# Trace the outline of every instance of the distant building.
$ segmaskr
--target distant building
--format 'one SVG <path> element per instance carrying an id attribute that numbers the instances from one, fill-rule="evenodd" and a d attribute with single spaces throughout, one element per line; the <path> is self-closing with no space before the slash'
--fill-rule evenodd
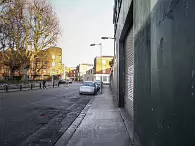
<path id="1" fill-rule="evenodd" d="M 70 70 L 68 74 L 68 78 L 73 80 L 77 80 L 76 79 L 78 75 L 78 72 L 76 68 L 71 70 Z"/>
<path id="2" fill-rule="evenodd" d="M 61 78 L 64 79 L 64 76 L 65 66 L 66 65 L 62 64 L 61 70 L 62 74 L 61 72 Z"/>
<path id="3" fill-rule="evenodd" d="M 38 56 L 33 56 L 35 57 L 31 59 L 31 66 L 29 72 L 30 79 L 46 79 L 51 76 L 54 75 L 59 77 L 57 78 L 62 78 L 64 71 L 64 65 L 62 63 L 62 49 L 58 47 L 52 47 L 41 51 L 36 55 Z"/>
<path id="4" fill-rule="evenodd" d="M 88 70 L 87 69 L 86 74 L 83 75 L 83 81 L 94 81 L 94 68 Z"/>
<path id="5" fill-rule="evenodd" d="M 6 66 L 1 63 L 0 64 L 0 79 L 9 77 L 9 67 Z"/>
<path id="6" fill-rule="evenodd" d="M 74 73 L 73 75 L 74 72 L 71 72 L 77 68 L 75 67 L 67 67 L 67 79 L 75 77 L 74 76 Z"/>
<path id="7" fill-rule="evenodd" d="M 82 81 L 83 80 L 83 76 L 85 75 L 87 70 L 91 69 L 95 66 L 92 64 L 79 64 L 76 69 L 77 69 L 78 75 L 77 74 L 77 79 L 78 81 Z"/>
<path id="8" fill-rule="evenodd" d="M 63 79 L 67 79 L 68 77 L 69 69 L 68 71 L 69 68 L 68 67 L 64 65 L 64 70 Z"/>
<path id="9" fill-rule="evenodd" d="M 62 63 L 62 49 L 58 47 L 52 47 L 41 51 L 36 55 L 34 55 L 31 57 L 29 70 L 28 69 L 27 75 L 28 79 L 36 80 L 47 79 L 51 77 L 53 75 L 59 77 L 57 78 L 62 78 L 62 77 L 64 73 L 64 66 Z M 10 74 L 10 70 L 8 66 L 3 65 L 3 63 L 4 62 L 0 61 L 0 78 L 9 78 Z M 24 73 L 20 70 L 16 70 L 14 73 L 14 76 L 17 77 L 21 77 L 23 74 Z M 4 54 L 1 51 L 0 56 Z"/>
<path id="10" fill-rule="evenodd" d="M 67 71 L 70 72 L 72 70 L 76 69 L 76 67 L 67 67 Z"/>
<path id="11" fill-rule="evenodd" d="M 104 56 L 100 57 L 96 57 L 94 60 L 94 82 L 95 80 L 97 81 L 101 81 L 101 77 L 102 78 L 102 82 L 106 84 L 109 84 L 110 82 L 109 76 L 110 74 L 111 69 L 110 64 L 110 63 L 113 59 L 113 56 Z"/>
<path id="12" fill-rule="evenodd" d="M 0 60 L 0 79 L 9 79 L 10 74 L 10 70 L 9 66 L 4 65 L 4 64 L 3 60 Z M 21 76 L 22 75 L 22 71 L 18 70 L 17 69 L 14 73 L 14 76 Z M 0 52 L 0 58 L 3 58 L 3 56 L 5 52 L 1 51 Z"/>

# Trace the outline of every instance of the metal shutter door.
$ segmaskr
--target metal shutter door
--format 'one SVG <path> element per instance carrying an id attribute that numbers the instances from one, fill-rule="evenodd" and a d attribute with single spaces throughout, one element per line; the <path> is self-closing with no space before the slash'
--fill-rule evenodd
<path id="1" fill-rule="evenodd" d="M 133 76 L 134 64 L 134 53 L 133 36 L 133 30 L 131 29 L 126 38 L 124 46 L 124 51 L 125 67 L 125 95 L 124 93 L 125 97 L 125 107 L 132 118 L 133 118 L 133 80 L 134 74 Z"/>

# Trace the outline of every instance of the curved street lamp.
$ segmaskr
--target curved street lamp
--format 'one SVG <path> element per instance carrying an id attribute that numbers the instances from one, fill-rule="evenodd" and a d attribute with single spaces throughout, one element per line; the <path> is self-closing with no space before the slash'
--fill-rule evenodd
<path id="1" fill-rule="evenodd" d="M 114 37 L 102 37 L 100 38 L 104 40 L 109 39 L 113 39 L 114 41 L 114 57 L 115 55 L 115 42 L 116 38 Z"/>
<path id="2" fill-rule="evenodd" d="M 115 41 L 115 38 L 111 37 L 101 37 L 101 39 L 114 39 Z"/>

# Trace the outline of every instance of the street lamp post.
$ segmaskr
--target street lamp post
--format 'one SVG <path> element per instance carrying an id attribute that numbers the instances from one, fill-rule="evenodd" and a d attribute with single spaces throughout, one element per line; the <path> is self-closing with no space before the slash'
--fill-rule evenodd
<path id="1" fill-rule="evenodd" d="M 114 37 L 102 37 L 100 38 L 104 40 L 109 39 L 113 39 L 114 41 L 114 57 L 115 55 L 115 42 L 116 38 Z"/>
<path id="2" fill-rule="evenodd" d="M 114 37 L 101 37 L 101 39 L 106 40 L 106 39 L 110 39 L 114 40 L 114 60 L 115 58 L 115 50 L 116 50 L 115 46 L 116 48 L 115 44 L 116 38 Z M 110 88 L 112 92 L 112 86 L 111 88 L 112 84 L 111 81 L 112 83 L 111 77 L 111 75 L 109 81 L 110 79 Z"/>
<path id="3" fill-rule="evenodd" d="M 116 38 L 110 37 L 101 37 L 101 39 L 114 39 Z"/>
<path id="4" fill-rule="evenodd" d="M 101 70 L 100 83 L 100 93 L 102 93 L 102 43 L 98 43 L 100 44 L 92 44 L 89 46 L 94 46 L 99 45 L 100 46 L 100 50 L 101 64 Z"/>

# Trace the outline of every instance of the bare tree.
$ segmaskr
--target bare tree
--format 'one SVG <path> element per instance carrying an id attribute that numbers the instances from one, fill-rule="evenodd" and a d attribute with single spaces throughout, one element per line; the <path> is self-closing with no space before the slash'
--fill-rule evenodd
<path id="1" fill-rule="evenodd" d="M 5 7 L 4 8 L 8 11 L 4 11 L 4 14 L 2 14 L 1 21 L 1 43 L 3 54 L 3 58 L 2 58 L 4 65 L 8 66 L 10 70 L 10 78 L 13 79 L 13 75 L 16 70 L 18 70 L 23 63 L 23 54 L 20 52 L 23 52 L 23 45 L 25 34 L 21 26 L 22 26 L 22 22 L 23 16 L 22 18 L 23 13 L 24 1 L 22 0 L 11 0 L 9 1 L 5 1 L 9 3 L 5 3 Z"/>
<path id="2" fill-rule="evenodd" d="M 53 10 L 51 4 L 47 1 L 49 0 L 33 0 L 29 6 L 29 24 L 31 25 L 32 29 L 31 34 L 33 41 L 34 48 L 33 53 L 36 55 L 39 51 L 49 47 L 50 46 L 55 46 L 57 41 L 57 39 L 61 32 L 60 30 L 58 18 Z"/>
<path id="3" fill-rule="evenodd" d="M 28 17 L 29 22 L 27 23 L 30 24 L 31 28 L 32 28 L 30 32 L 31 34 L 31 39 L 33 43 L 33 49 L 32 60 L 34 63 L 34 68 L 37 68 L 34 70 L 34 74 L 37 74 L 39 70 L 43 68 L 44 67 L 38 67 L 37 64 L 37 59 L 34 59 L 34 56 L 37 56 L 39 52 L 45 49 L 56 45 L 59 34 L 60 36 L 61 31 L 59 26 L 59 22 L 57 17 L 51 5 L 48 1 L 49 0 L 33 0 L 28 6 L 29 13 Z"/>
<path id="4" fill-rule="evenodd" d="M 33 58 L 41 51 L 51 46 L 55 46 L 58 37 L 60 32 L 59 22 L 56 15 L 53 10 L 48 0 L 6 0 L 4 1 L 0 1 L 0 7 L 2 4 L 2 8 L 4 8 L 0 14 L 0 26 L 1 30 L 0 35 L 2 36 L 0 40 L 2 45 L 1 45 L 5 54 L 3 58 L 4 64 L 9 65 L 11 74 L 17 69 L 19 68 L 26 71 L 22 72 L 25 75 L 30 65 L 30 61 L 37 61 Z M 7 51 L 8 47 L 11 51 Z"/>
<path id="5" fill-rule="evenodd" d="M 10 9 L 11 1 L 13 0 L 0 0 L 0 50 L 1 50 L 5 48 L 6 48 L 7 44 L 8 46 L 10 41 L 6 41 L 8 40 L 8 31 L 6 31 L 7 29 L 7 24 L 6 26 L 8 18 L 8 16 L 7 15 Z"/>

